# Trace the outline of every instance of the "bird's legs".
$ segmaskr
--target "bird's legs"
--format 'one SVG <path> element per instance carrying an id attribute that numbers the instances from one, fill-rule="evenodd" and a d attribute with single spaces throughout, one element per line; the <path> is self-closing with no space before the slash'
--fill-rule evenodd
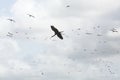
<path id="1" fill-rule="evenodd" d="M 52 35 L 54 36 L 50 36 L 53 37 L 57 34 Z"/>
<path id="2" fill-rule="evenodd" d="M 55 33 L 54 35 L 50 37 L 50 39 L 56 35 Z"/>

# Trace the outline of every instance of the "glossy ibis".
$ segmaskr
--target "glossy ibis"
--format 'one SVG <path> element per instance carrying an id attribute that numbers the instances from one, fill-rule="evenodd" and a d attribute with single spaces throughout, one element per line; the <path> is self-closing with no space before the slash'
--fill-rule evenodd
<path id="1" fill-rule="evenodd" d="M 59 30 L 52 25 L 51 24 L 51 28 L 54 32 L 55 34 L 51 37 L 54 37 L 56 35 L 61 39 L 63 39 L 61 32 L 64 32 L 62 31 L 60 32 Z"/>

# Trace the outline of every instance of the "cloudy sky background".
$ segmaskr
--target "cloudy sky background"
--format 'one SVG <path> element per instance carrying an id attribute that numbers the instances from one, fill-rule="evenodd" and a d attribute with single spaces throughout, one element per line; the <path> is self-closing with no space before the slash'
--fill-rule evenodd
<path id="1" fill-rule="evenodd" d="M 120 80 L 120 68 L 119 70 L 120 64 L 120 45 L 119 47 L 120 41 L 120 0 L 0 0 L 0 80 Z M 50 29 L 50 25 L 54 25 L 56 27 L 61 31 L 65 31 L 62 33 L 64 38 L 65 39 L 61 40 L 56 36 L 50 39 L 50 37 L 55 33 Z M 8 18 L 14 19 L 17 22 L 9 22 Z M 8 31 L 14 35 L 12 37 L 8 36 Z M 26 14 L 31 14 L 35 16 L 35 18 L 30 17 Z M 117 32 L 113 32 L 110 30 L 114 28 L 118 31 Z M 65 6 L 70 5 L 70 8 Z"/>

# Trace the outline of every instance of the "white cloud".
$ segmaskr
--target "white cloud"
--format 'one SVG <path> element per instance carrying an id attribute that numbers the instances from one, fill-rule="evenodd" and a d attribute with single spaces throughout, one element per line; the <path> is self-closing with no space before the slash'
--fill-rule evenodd
<path id="1" fill-rule="evenodd" d="M 7 72 L 8 72 L 5 66 L 1 65 L 0 66 L 0 77 L 5 77 Z"/>
<path id="2" fill-rule="evenodd" d="M 107 61 L 112 60 L 108 57 L 119 55 L 119 44 L 118 46 L 119 40 L 115 41 L 116 37 L 120 34 L 109 32 L 113 25 L 119 25 L 113 20 L 109 20 L 108 16 L 106 16 L 109 12 L 113 12 L 116 8 L 119 8 L 119 0 L 77 0 L 70 1 L 64 0 L 17 0 L 10 11 L 14 15 L 12 16 L 16 21 L 16 23 L 12 23 L 5 19 L 9 17 L 0 17 L 0 26 L 5 26 L 0 28 L 1 35 L 0 46 L 0 56 L 1 64 L 0 69 L 3 69 L 0 73 L 2 75 L 7 75 L 8 77 L 0 78 L 6 80 L 34 80 L 44 79 L 55 80 L 80 80 L 78 79 L 87 80 L 97 80 L 102 79 L 111 80 L 114 78 L 118 80 L 119 71 L 116 73 L 115 69 L 119 69 L 115 65 L 112 70 L 117 74 L 110 74 L 104 66 L 108 63 Z M 54 33 L 50 29 L 50 25 L 54 25 L 66 35 L 63 35 L 64 39 L 60 40 L 56 37 L 49 39 Z M 12 38 L 6 36 L 7 32 L 10 32 L 14 34 Z M 28 13 L 34 15 L 36 18 L 31 18 L 27 15 Z M 87 36 L 86 32 L 93 34 Z M 96 59 L 101 59 L 104 60 L 100 62 Z M 119 60 L 111 61 L 112 62 L 118 61 L 118 67 L 119 65 Z M 68 8 L 65 6 L 69 4 L 71 6 Z M 101 34 L 103 36 L 97 36 L 97 34 Z M 100 28 L 96 27 L 100 24 Z M 41 74 L 43 71 L 44 75 Z M 77 30 L 79 28 L 82 30 Z"/>

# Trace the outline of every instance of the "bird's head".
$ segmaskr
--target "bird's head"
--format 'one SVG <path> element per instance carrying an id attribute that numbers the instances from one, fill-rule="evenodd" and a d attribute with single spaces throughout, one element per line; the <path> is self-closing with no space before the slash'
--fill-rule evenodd
<path id="1" fill-rule="evenodd" d="M 53 24 L 52 26 L 51 24 L 51 28 L 54 28 Z"/>

